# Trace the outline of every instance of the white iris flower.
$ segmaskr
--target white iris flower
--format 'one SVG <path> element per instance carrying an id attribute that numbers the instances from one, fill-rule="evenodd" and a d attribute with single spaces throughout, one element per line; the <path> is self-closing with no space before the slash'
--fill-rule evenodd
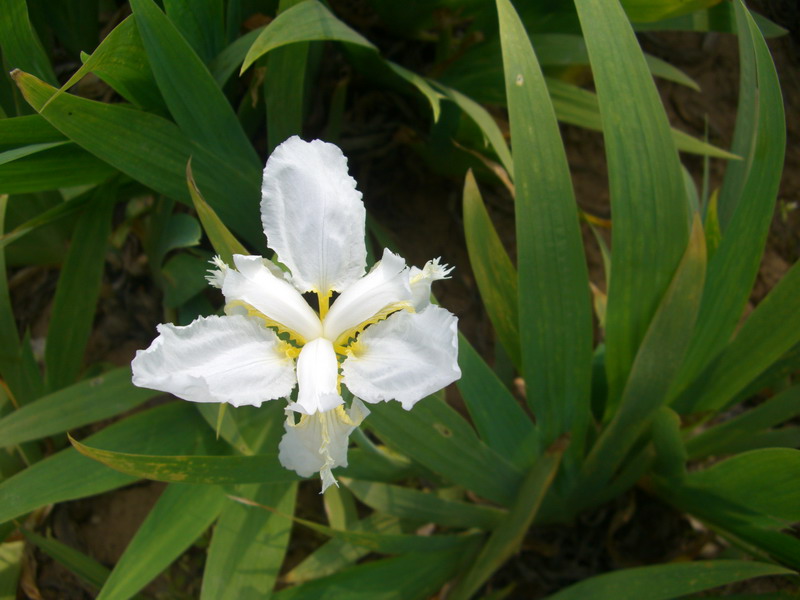
<path id="1" fill-rule="evenodd" d="M 308 143 L 294 136 L 275 149 L 264 169 L 261 209 L 262 222 L 269 246 L 290 272 L 285 274 L 262 256 L 234 255 L 232 268 L 216 258 L 208 282 L 221 289 L 226 300 L 225 315 L 199 318 L 187 326 L 159 325 L 159 335 L 147 350 L 137 352 L 132 365 L 134 385 L 165 391 L 189 401 L 259 406 L 265 401 L 289 397 L 297 383 L 297 398 L 287 406 L 286 432 L 279 445 L 279 459 L 284 466 L 305 477 L 319 471 L 324 489 L 335 482 L 330 469 L 347 464 L 348 435 L 370 413 L 361 400 L 371 403 L 395 399 L 407 410 L 422 398 L 460 378 L 457 360 L 457 318 L 448 311 L 429 303 L 431 282 L 448 277 L 449 269 L 434 259 L 422 269 L 407 267 L 404 259 L 385 249 L 382 258 L 366 276 L 365 210 L 355 183 L 347 172 L 347 159 L 337 146 L 317 140 Z M 344 405 L 340 384 L 344 384 L 355 397 L 348 410 Z M 301 295 L 312 291 L 318 297 L 318 313 Z"/>

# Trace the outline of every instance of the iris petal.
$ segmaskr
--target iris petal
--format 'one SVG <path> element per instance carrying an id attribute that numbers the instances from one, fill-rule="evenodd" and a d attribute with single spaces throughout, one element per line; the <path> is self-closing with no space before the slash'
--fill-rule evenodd
<path id="1" fill-rule="evenodd" d="M 251 306 L 266 317 L 271 325 L 275 325 L 289 332 L 301 342 L 318 337 L 321 333 L 321 324 L 317 315 L 293 286 L 273 272 L 270 268 L 266 266 L 262 257 L 255 256 L 233 255 L 236 270 L 228 269 L 225 275 L 222 290 L 227 302 L 243 302 Z"/>
<path id="2" fill-rule="evenodd" d="M 323 322 L 324 336 L 334 341 L 347 332 L 371 320 L 385 310 L 396 310 L 410 306 L 408 302 L 411 297 L 411 292 L 405 259 L 385 249 L 382 260 L 364 277 L 347 288 L 335 301 Z"/>
<path id="3" fill-rule="evenodd" d="M 446 386 L 459 378 L 461 374 L 457 361 L 457 318 L 445 309 L 432 305 L 420 313 L 400 312 L 377 324 L 369 327 L 360 335 L 351 354 L 342 364 L 343 382 L 352 393 L 368 403 L 397 399 L 407 411 L 420 399 Z"/>
<path id="4" fill-rule="evenodd" d="M 192 402 L 226 402 L 236 406 L 248 405 L 259 406 L 265 401 L 288 396 L 296 383 L 293 360 L 283 351 L 283 345 L 274 332 L 264 327 L 257 319 L 243 316 L 211 317 L 198 318 L 188 326 L 179 327 L 169 324 L 158 325 L 159 335 L 147 350 L 138 351 L 132 363 L 134 385 L 163 391 Z"/>
<path id="5" fill-rule="evenodd" d="M 279 145 L 268 160 L 264 171 L 261 208 L 262 222 L 269 246 L 276 252 L 280 261 L 291 270 L 293 284 L 302 292 L 312 291 L 326 295 L 331 291 L 340 291 L 363 275 L 366 264 L 365 229 L 365 209 L 353 178 L 349 176 L 346 158 L 337 146 L 317 140 L 307 143 L 295 135 Z"/>

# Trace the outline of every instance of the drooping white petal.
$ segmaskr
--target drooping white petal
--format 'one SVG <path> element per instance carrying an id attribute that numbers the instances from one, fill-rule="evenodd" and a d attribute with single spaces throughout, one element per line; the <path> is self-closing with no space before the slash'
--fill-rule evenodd
<path id="1" fill-rule="evenodd" d="M 366 263 L 365 232 L 365 210 L 355 180 L 348 174 L 346 158 L 337 146 L 317 140 L 307 143 L 295 135 L 279 145 L 269 158 L 264 170 L 261 208 L 262 222 L 269 246 L 277 253 L 279 260 L 291 270 L 293 283 L 301 292 L 312 291 L 325 294 L 332 290 L 340 291 L 363 275 Z"/>
<path id="2" fill-rule="evenodd" d="M 164 391 L 193 402 L 226 402 L 236 406 L 248 405 L 259 406 L 265 401 L 288 396 L 296 383 L 293 360 L 282 350 L 282 342 L 256 318 L 241 316 L 199 318 L 187 326 L 179 327 L 169 324 L 158 325 L 159 335 L 148 349 L 138 351 L 132 363 L 133 383 L 138 386 Z"/>
<path id="3" fill-rule="evenodd" d="M 343 333 L 374 317 L 387 308 L 408 301 L 411 296 L 405 260 L 386 249 L 382 258 L 367 275 L 347 288 L 334 302 L 324 320 L 323 325 L 325 337 L 334 341 Z"/>
<path id="4" fill-rule="evenodd" d="M 412 294 L 412 298 L 411 302 L 416 312 L 420 312 L 430 304 L 431 284 L 435 281 L 449 278 L 449 274 L 453 268 L 446 265 L 440 264 L 440 257 L 427 262 L 423 269 L 415 267 L 411 267 L 409 275 L 410 286 Z"/>
<path id="5" fill-rule="evenodd" d="M 297 377 L 299 386 L 297 401 L 288 407 L 292 410 L 310 415 L 318 411 L 322 412 L 327 411 L 343 403 L 342 399 L 338 391 L 338 361 L 331 341 L 324 338 L 317 338 L 303 346 L 297 361 Z"/>
<path id="6" fill-rule="evenodd" d="M 352 393 L 367 402 L 378 402 L 396 398 L 407 411 L 419 400 L 460 378 L 461 372 L 457 362 L 457 318 L 448 311 L 432 304 L 422 312 L 414 314 L 403 311 L 367 328 L 359 337 L 352 353 L 342 364 L 343 382 Z"/>
<path id="7" fill-rule="evenodd" d="M 369 413 L 368 409 L 355 397 L 351 407 L 346 413 L 342 406 L 326 412 L 319 412 L 313 415 L 302 415 L 299 422 L 295 423 L 293 411 L 287 411 L 287 419 L 285 423 L 285 433 L 279 445 L 279 460 L 284 467 L 296 471 L 301 477 L 307 477 L 318 471 L 323 483 L 322 491 L 336 482 L 330 469 L 340 466 L 347 467 L 347 449 L 349 435 Z"/>
<path id="8" fill-rule="evenodd" d="M 263 257 L 255 256 L 233 255 L 236 270 L 228 269 L 225 275 L 222 290 L 227 302 L 241 301 L 251 306 L 270 319 L 302 337 L 302 341 L 313 339 L 321 335 L 321 323 L 316 313 L 307 303 L 296 289 L 284 279 L 276 275 L 265 263 Z"/>

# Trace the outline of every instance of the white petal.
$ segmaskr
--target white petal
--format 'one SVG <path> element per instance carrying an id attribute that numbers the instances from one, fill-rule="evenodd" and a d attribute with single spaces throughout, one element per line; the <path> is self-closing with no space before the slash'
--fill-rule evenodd
<path id="1" fill-rule="evenodd" d="M 225 275 L 222 291 L 228 303 L 241 301 L 253 307 L 269 319 L 301 337 L 300 342 L 318 337 L 321 333 L 321 323 L 316 313 L 307 303 L 296 289 L 284 279 L 274 274 L 261 257 L 256 256 L 233 255 L 236 270 L 228 269 Z"/>
<path id="2" fill-rule="evenodd" d="M 293 360 L 282 350 L 282 342 L 256 318 L 241 316 L 211 316 L 197 319 L 188 326 L 179 327 L 169 324 L 158 325 L 159 335 L 147 350 L 138 351 L 132 363 L 133 383 L 138 386 L 164 391 L 193 402 L 226 402 L 236 406 L 248 405 L 259 406 L 265 401 L 288 396 L 296 383 Z"/>
<path id="3" fill-rule="evenodd" d="M 404 259 L 385 249 L 383 257 L 367 275 L 347 288 L 333 303 L 323 323 L 325 337 L 334 341 L 342 334 L 373 318 L 387 308 L 403 308 L 402 304 L 412 298 L 408 280 L 408 273 Z"/>
<path id="4" fill-rule="evenodd" d="M 342 399 L 338 391 L 338 363 L 334 349 L 330 340 L 323 338 L 317 338 L 303 346 L 297 361 L 297 376 L 299 385 L 297 402 L 288 406 L 292 410 L 310 415 L 318 411 L 322 412 L 327 411 L 343 403 Z"/>
<path id="5" fill-rule="evenodd" d="M 347 467 L 347 449 L 349 435 L 363 420 L 369 413 L 366 407 L 355 397 L 348 413 L 341 406 L 326 412 L 319 412 L 311 416 L 303 415 L 298 423 L 294 423 L 294 414 L 287 410 L 287 419 L 284 426 L 286 431 L 279 445 L 279 460 L 284 467 L 296 471 L 301 477 L 307 477 L 319 471 L 323 486 L 322 491 L 336 482 L 330 469 L 340 466 Z"/>
<path id="6" fill-rule="evenodd" d="M 346 158 L 337 146 L 317 140 L 307 143 L 295 135 L 279 145 L 268 160 L 264 171 L 261 208 L 262 222 L 269 246 L 277 253 L 279 260 L 291 270 L 293 283 L 301 292 L 312 291 L 325 294 L 332 290 L 340 291 L 363 275 L 366 263 L 365 232 L 365 210 L 355 181 L 348 174 Z"/>
<path id="7" fill-rule="evenodd" d="M 446 265 L 440 264 L 440 257 L 427 262 L 423 269 L 419 269 L 416 267 L 411 267 L 409 275 L 410 284 L 412 295 L 412 304 L 416 312 L 420 312 L 430 304 L 431 284 L 435 281 L 445 279 L 449 279 L 449 274 L 453 268 Z"/>
<path id="8" fill-rule="evenodd" d="M 377 402 L 396 398 L 407 411 L 419 400 L 460 378 L 461 374 L 457 361 L 457 318 L 448 311 L 432 304 L 422 312 L 414 314 L 403 311 L 367 328 L 356 341 L 353 352 L 342 364 L 343 382 L 353 394 L 368 402 Z"/>

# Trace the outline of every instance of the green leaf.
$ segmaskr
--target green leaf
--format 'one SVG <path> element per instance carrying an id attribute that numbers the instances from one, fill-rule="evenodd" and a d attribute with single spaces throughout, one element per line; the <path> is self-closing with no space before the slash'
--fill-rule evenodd
<path id="1" fill-rule="evenodd" d="M 109 85 L 123 97 L 140 108 L 166 114 L 168 109 L 154 78 L 136 23 L 135 17 L 129 16 L 114 28 L 103 40 L 90 56 L 84 57 L 84 64 L 60 89 L 57 94 L 64 93 L 75 85 L 88 73 L 94 73 Z"/>
<path id="2" fill-rule="evenodd" d="M 224 262 L 229 265 L 233 264 L 232 254 L 248 254 L 247 250 L 242 245 L 228 229 L 204 198 L 195 181 L 191 168 L 191 158 L 186 164 L 186 177 L 190 195 L 196 211 L 204 229 L 214 249 Z"/>
<path id="3" fill-rule="evenodd" d="M 602 132 L 602 121 L 597 96 L 592 92 L 569 83 L 548 77 L 547 82 L 552 101 L 559 121 Z M 733 159 L 740 159 L 737 155 L 719 148 L 689 135 L 682 131 L 671 128 L 672 140 L 678 151 L 718 158 Z"/>
<path id="4" fill-rule="evenodd" d="M 583 466 L 584 483 L 578 486 L 573 496 L 577 503 L 590 502 L 593 495 L 609 480 L 639 436 L 650 423 L 667 398 L 667 392 L 684 356 L 698 312 L 705 274 L 706 260 L 706 249 L 701 220 L 696 214 L 691 237 L 682 260 L 652 320 L 638 351 L 618 408 L 589 454 Z"/>
<path id="5" fill-rule="evenodd" d="M 244 170 L 259 169 L 260 161 L 228 101 L 203 63 L 165 15 L 160 11 L 152 0 L 131 0 L 132 10 L 157 83 L 174 119 L 183 132 L 191 139 L 220 156 L 223 160 L 238 164 Z"/>
<path id="6" fill-rule="evenodd" d="M 462 375 L 457 384 L 473 422 L 482 440 L 491 448 L 509 460 L 521 470 L 529 466 L 539 451 L 536 428 L 520 404 L 485 361 L 481 358 L 465 337 L 459 333 L 459 363 Z"/>
<path id="7" fill-rule="evenodd" d="M 5 0 L 3 4 L 4 17 L 0 22 L 0 43 L 2 47 L 4 63 L 11 69 L 19 69 L 27 71 L 48 82 L 55 85 L 57 81 L 51 64 L 31 23 L 28 12 L 26 0 Z"/>
<path id="8" fill-rule="evenodd" d="M 46 380 L 50 392 L 75 382 L 83 364 L 84 353 L 92 328 L 96 306 L 99 296 L 105 262 L 106 247 L 111 230 L 111 218 L 116 199 L 117 188 L 116 183 L 98 188 L 78 219 L 59 279 L 55 294 L 45 350 Z"/>
<path id="9" fill-rule="evenodd" d="M 361 530 L 345 530 L 335 529 L 309 520 L 283 513 L 272 507 L 262 505 L 244 498 L 233 498 L 243 503 L 267 510 L 321 534 L 333 538 L 337 538 L 351 544 L 367 548 L 374 552 L 386 554 L 419 553 L 437 552 L 448 548 L 468 545 L 471 541 L 480 536 L 477 534 L 464 534 L 454 535 L 450 534 L 426 536 L 422 535 L 390 534 L 382 534 Z"/>
<path id="10" fill-rule="evenodd" d="M 305 0 L 278 15 L 259 35 L 247 52 L 241 72 L 245 71 L 259 58 L 274 49 L 292 43 L 310 41 L 339 41 L 375 49 L 369 41 L 339 20 L 322 4 L 315 0 Z"/>
<path id="11" fill-rule="evenodd" d="M 13 310 L 6 271 L 5 249 L 0 245 L 0 374 L 7 384 L 10 393 L 14 395 L 18 404 L 25 404 L 37 397 L 41 393 L 42 383 L 38 365 L 35 360 L 27 360 L 31 355 L 25 353 L 26 348 L 20 341 L 17 331 L 17 326 Z M 5 231 L 6 210 L 9 196 L 0 194 L 0 234 Z"/>
<path id="12" fill-rule="evenodd" d="M 486 141 L 493 150 L 505 170 L 509 173 L 513 172 L 513 168 L 511 154 L 502 132 L 497 123 L 488 111 L 482 106 L 470 98 L 455 89 L 446 86 L 438 82 L 432 84 L 460 108 L 464 113 L 470 117 L 483 133 Z"/>
<path id="13" fill-rule="evenodd" d="M 393 448 L 453 482 L 472 490 L 479 495 L 502 505 L 510 504 L 521 479 L 521 473 L 503 458 L 481 442 L 467 422 L 443 401 L 433 395 L 416 404 L 413 411 L 404 411 L 398 402 L 370 405 L 371 415 L 365 423 Z"/>
<path id="14" fill-rule="evenodd" d="M 467 572 L 457 585 L 452 594 L 453 600 L 469 600 L 482 584 L 514 554 L 520 550 L 524 539 L 558 470 L 562 455 L 568 444 L 568 440 L 560 440 L 540 456 L 528 472 L 519 489 L 517 496 L 508 513 L 495 527 L 486 543 Z"/>
<path id="15" fill-rule="evenodd" d="M 15 600 L 17 596 L 18 582 L 22 567 L 24 545 L 24 541 L 13 541 L 0 544 L 0 600 Z"/>
<path id="16" fill-rule="evenodd" d="M 796 476 L 800 469 L 800 451 L 794 449 L 778 448 L 769 448 L 748 452 L 729 458 L 706 469 L 690 473 L 687 478 L 687 485 L 727 498 L 760 514 L 767 515 L 791 523 L 800 520 L 800 479 Z"/>
<path id="17" fill-rule="evenodd" d="M 665 477 L 670 478 L 681 479 L 686 473 L 687 451 L 682 437 L 680 416 L 668 407 L 664 406 L 658 410 L 653 420 L 652 437 L 656 455 L 656 461 L 653 469 Z"/>
<path id="18" fill-rule="evenodd" d="M 691 13 L 715 5 L 722 0 L 619 0 L 631 21 L 639 21 L 650 22 L 683 15 Z"/>
<path id="19" fill-rule="evenodd" d="M 43 227 L 50 225 L 75 213 L 81 210 L 90 202 L 94 199 L 94 190 L 92 189 L 69 200 L 59 202 L 50 208 L 37 213 L 36 215 L 17 226 L 12 231 L 0 236 L 0 247 L 5 247 L 10 244 Z"/>
<path id="20" fill-rule="evenodd" d="M 291 521 L 269 512 L 254 509 L 237 502 L 226 500 L 215 528 L 205 566 L 200 600 L 261 600 L 269 597 L 277 579 L 286 551 L 292 527 Z M 290 484 L 241 486 L 234 490 L 235 494 L 275 508 L 284 513 L 293 514 L 297 487 Z"/>
<path id="21" fill-rule="evenodd" d="M 541 447 L 546 447 L 565 431 L 575 431 L 575 451 L 580 453 L 584 431 L 589 419 L 589 392 L 592 357 L 592 324 L 588 275 L 570 174 L 556 119 L 544 79 L 522 23 L 509 0 L 497 0 L 514 163 L 513 177 L 516 189 L 516 216 L 518 255 L 519 330 L 522 355 L 522 373 L 529 391 L 528 401 L 537 416 Z"/>
<path id="22" fill-rule="evenodd" d="M 70 438 L 71 443 L 78 452 L 115 470 L 135 477 L 160 481 L 205 484 L 273 483 L 297 481 L 298 476 L 281 466 L 276 453 L 247 456 L 177 456 L 136 454 L 99 448 L 93 445 L 87 445 Z"/>
<path id="23" fill-rule="evenodd" d="M 222 489 L 214 486 L 199 486 L 183 484 L 172 484 L 166 488 L 129 544 L 100 591 L 97 600 L 127 600 L 143 588 L 179 556 L 207 529 L 220 513 L 225 499 Z"/>
<path id="24" fill-rule="evenodd" d="M 91 101 L 68 94 L 54 95 L 56 90 L 28 74 L 16 71 L 13 76 L 29 103 L 52 124 L 79 145 L 143 184 L 174 199 L 189 203 L 190 197 L 186 186 L 185 169 L 188 158 L 192 156 L 195 175 L 210 204 L 231 228 L 253 244 L 263 244 L 263 234 L 259 221 L 252 216 L 258 214 L 259 184 L 260 177 L 257 169 L 248 169 L 246 165 L 222 159 L 205 148 L 190 141 L 173 123 L 155 115 L 119 105 Z"/>
<path id="25" fill-rule="evenodd" d="M 172 256 L 162 268 L 162 275 L 164 282 L 164 304 L 170 308 L 177 308 L 208 287 L 208 283 L 205 277 L 209 268 L 209 261 L 211 257 L 208 253 L 202 252 L 199 256 L 192 253 L 183 252 Z"/>
<path id="26" fill-rule="evenodd" d="M 102 587 L 110 572 L 106 567 L 79 551 L 53 538 L 45 538 L 23 528 L 19 529 L 27 540 L 57 562 L 98 590 Z"/>
<path id="27" fill-rule="evenodd" d="M 470 262 L 482 300 L 498 339 L 505 349 L 516 368 L 521 370 L 517 273 L 497 233 L 486 209 L 471 169 L 466 176 L 463 195 L 463 208 L 464 230 Z"/>
<path id="28" fill-rule="evenodd" d="M 119 473 L 82 456 L 75 449 L 67 448 L 37 463 L 0 483 L 0 522 L 4 522 L 45 505 L 101 493 L 133 482 L 137 478 Z M 88 442 L 108 447 L 143 452 L 156 452 L 171 453 L 191 451 L 207 430 L 191 405 L 181 402 L 162 406 L 140 413 L 114 424 L 87 438 Z"/>
<path id="29" fill-rule="evenodd" d="M 288 583 L 296 584 L 333 574 L 352 564 L 371 552 L 366 547 L 350 544 L 339 538 L 331 538 L 285 575 L 282 579 Z M 375 533 L 401 534 L 399 520 L 391 516 L 374 513 L 369 516 L 353 524 L 350 529 Z"/>
<path id="30" fill-rule="evenodd" d="M 222 51 L 209 63 L 208 67 L 212 75 L 220 88 L 223 88 L 231 76 L 243 62 L 249 48 L 264 29 L 264 27 L 260 27 L 239 37 Z"/>
<path id="31" fill-rule="evenodd" d="M 442 551 L 423 553 L 411 553 L 391 558 L 373 561 L 347 569 L 335 574 L 294 587 L 282 590 L 273 595 L 274 600 L 319 600 L 346 590 L 348 600 L 425 600 L 440 589 L 443 584 L 457 571 L 463 560 L 473 554 L 476 547 L 473 542 Z"/>
<path id="32" fill-rule="evenodd" d="M 698 435 L 688 440 L 686 446 L 690 459 L 702 458 L 707 456 L 732 453 L 724 450 L 741 440 L 746 440 L 761 431 L 780 424 L 800 414 L 800 385 L 796 385 L 755 407 L 731 419 L 703 431 Z"/>
<path id="33" fill-rule="evenodd" d="M 797 300 L 800 296 L 800 262 L 794 264 L 786 275 L 756 308 L 738 332 L 734 339 L 711 365 L 698 376 L 694 385 L 690 386 L 675 402 L 675 406 L 683 411 L 719 410 L 729 404 L 739 391 L 777 361 L 800 341 L 800 312 Z"/>
<path id="34" fill-rule="evenodd" d="M 219 53 L 224 42 L 225 33 L 224 4 L 223 0 L 195 0 L 191 2 L 184 0 L 165 0 L 163 4 L 166 14 L 182 35 L 192 47 L 196 53 L 206 64 Z"/>
<path id="35" fill-rule="evenodd" d="M 616 600 L 623 597 L 635 598 L 639 600 L 670 600 L 690 593 L 702 591 L 730 583 L 763 576 L 772 575 L 793 574 L 788 569 L 774 565 L 749 561 L 727 560 L 667 564 L 626 569 L 589 578 L 548 597 L 547 600 Z"/>
<path id="36" fill-rule="evenodd" d="M 575 0 L 591 62 L 602 119 L 607 158 L 613 224 L 612 276 L 609 287 L 606 320 L 606 363 L 611 407 L 618 402 L 640 345 L 686 247 L 690 221 L 682 172 L 664 109 L 638 43 L 624 13 L 616 0 Z"/>
<path id="37" fill-rule="evenodd" d="M 589 65 L 589 59 L 584 40 L 581 35 L 557 33 L 544 33 L 531 36 L 531 42 L 541 66 L 558 66 Z M 696 81 L 680 70 L 666 62 L 646 53 L 645 58 L 651 74 L 660 78 L 678 83 L 700 92 L 700 88 Z"/>
<path id="38" fill-rule="evenodd" d="M 63 140 L 59 141 L 31 144 L 5 151 L 0 154 L 0 165 L 6 164 L 27 156 L 53 148 L 69 144 L 69 140 Z"/>
<path id="39" fill-rule="evenodd" d="M 130 368 L 122 367 L 104 374 L 75 384 L 41 398 L 0 419 L 0 439 L 6 447 L 41 438 L 72 429 L 110 417 L 129 410 L 160 393 L 155 391 L 136 387 L 132 385 Z"/>
<path id="40" fill-rule="evenodd" d="M 757 274 L 773 214 L 783 166 L 786 140 L 784 112 L 778 78 L 766 44 L 743 6 L 737 2 L 736 7 L 740 33 L 740 61 L 742 66 L 739 110 L 734 150 L 746 159 L 740 163 L 730 163 L 718 202 L 719 222 L 723 229 L 722 239 L 710 263 L 696 335 L 673 391 L 675 395 L 692 382 L 714 356 L 723 349 L 737 327 Z"/>
<path id="41" fill-rule="evenodd" d="M 62 134 L 39 115 L 28 115 L 24 116 L 0 119 L 0 148 L 5 149 L 28 145 L 62 141 L 66 139 Z"/>
<path id="42" fill-rule="evenodd" d="M 444 499 L 434 494 L 404 487 L 375 482 L 353 480 L 348 478 L 340 478 L 341 482 L 363 503 L 377 511 L 398 517 L 417 521 L 430 522 L 450 527 L 492 529 L 504 516 L 504 511 L 491 507 Z"/>
<path id="43" fill-rule="evenodd" d="M 48 148 L 40 146 L 38 151 L 0 165 L 0 193 L 21 194 L 62 188 L 95 184 L 104 180 L 116 172 L 113 168 L 72 143 L 60 144 Z M 3 155 L 12 156 L 15 151 L 6 151 Z"/>

